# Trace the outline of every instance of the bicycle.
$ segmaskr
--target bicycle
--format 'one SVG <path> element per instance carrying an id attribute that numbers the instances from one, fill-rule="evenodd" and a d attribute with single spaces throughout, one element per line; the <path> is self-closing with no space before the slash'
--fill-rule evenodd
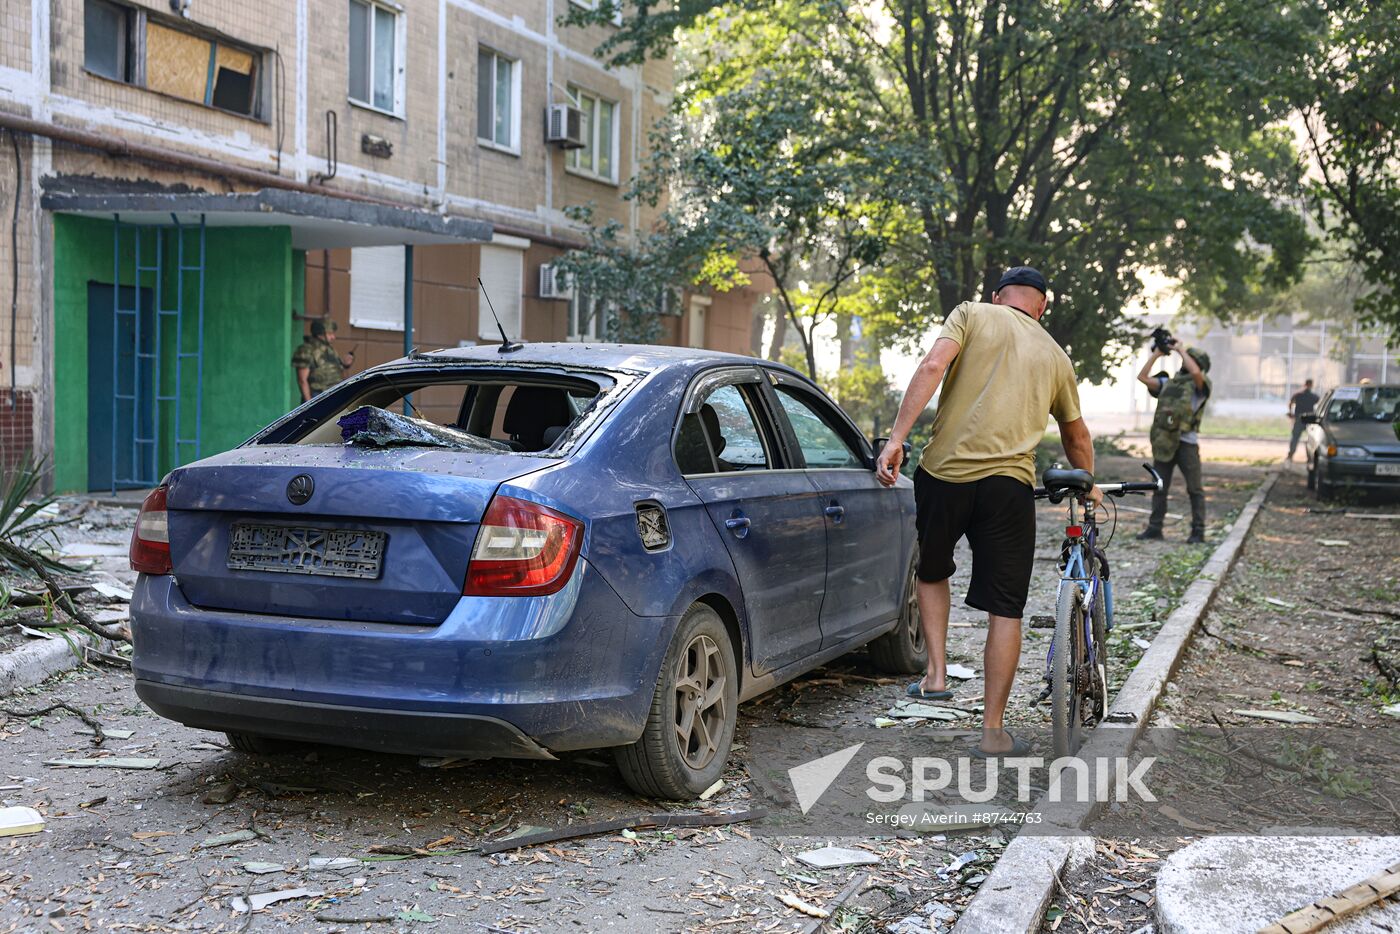
<path id="1" fill-rule="evenodd" d="M 1095 484 L 1092 475 L 1086 470 L 1050 468 L 1043 475 L 1044 486 L 1034 490 L 1035 497 L 1057 504 L 1069 498 L 1069 513 L 1060 560 L 1061 576 L 1058 588 L 1054 633 L 1046 656 L 1046 686 L 1031 706 L 1037 706 L 1050 696 L 1055 758 L 1073 755 L 1081 744 L 1084 727 L 1092 727 L 1107 716 L 1109 701 L 1106 636 L 1113 624 L 1113 604 L 1109 562 L 1103 547 L 1098 544 L 1099 528 L 1095 509 L 1086 508 L 1085 497 Z M 1155 492 L 1162 488 L 1162 478 L 1150 464 L 1143 465 L 1152 477 L 1152 482 L 1124 482 L 1099 485 L 1106 497 Z"/>

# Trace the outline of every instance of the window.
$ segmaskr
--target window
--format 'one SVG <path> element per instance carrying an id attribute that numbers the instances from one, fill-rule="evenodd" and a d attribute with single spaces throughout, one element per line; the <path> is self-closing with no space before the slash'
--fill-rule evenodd
<path id="1" fill-rule="evenodd" d="M 613 310 L 612 304 L 597 298 L 591 290 L 579 285 L 574 290 L 569 307 L 568 331 L 567 336 L 569 340 L 591 340 L 608 339 L 608 326 Z"/>
<path id="2" fill-rule="evenodd" d="M 692 296 L 690 302 L 690 313 L 687 325 L 687 345 L 694 348 L 702 348 L 706 346 L 707 318 L 708 311 L 711 301 L 708 296 Z"/>
<path id="3" fill-rule="evenodd" d="M 400 82 L 402 68 L 399 62 L 399 14 L 392 9 L 362 0 L 349 0 L 349 97 L 354 102 L 396 115 L 401 112 L 402 96 Z"/>
<path id="4" fill-rule="evenodd" d="M 478 141 L 487 145 L 513 152 L 519 152 L 520 63 L 482 47 L 478 56 Z"/>
<path id="5" fill-rule="evenodd" d="M 585 144 L 582 148 L 569 150 L 566 159 L 566 166 L 572 171 L 610 182 L 616 181 L 617 104 L 571 86 L 567 89 L 570 101 L 582 111 L 584 116 L 584 136 Z"/>
<path id="6" fill-rule="evenodd" d="M 361 327 L 402 331 L 404 326 L 405 251 L 401 246 L 353 248 L 351 252 L 350 285 L 350 324 Z"/>
<path id="7" fill-rule="evenodd" d="M 84 68 L 93 73 L 201 105 L 260 119 L 263 107 L 262 80 L 264 52 L 227 40 L 216 33 L 181 22 L 153 16 L 146 11 L 101 0 L 86 0 L 84 11 Z"/>
<path id="8" fill-rule="evenodd" d="M 134 11 L 103 0 L 86 0 L 84 11 L 84 67 L 90 72 L 122 82 L 133 83 L 133 37 Z"/>
<path id="9" fill-rule="evenodd" d="M 865 469 L 864 461 L 849 445 L 829 422 L 830 415 L 823 417 L 818 403 L 784 386 L 777 386 L 776 390 L 779 401 L 789 421 L 808 469 L 854 468 Z"/>
<path id="10" fill-rule="evenodd" d="M 483 296 L 478 303 L 478 334 L 481 339 L 493 342 L 500 341 L 500 331 L 491 313 L 493 307 L 507 336 L 513 340 L 521 337 L 521 311 L 523 280 L 523 250 L 499 245 L 483 245 L 480 249 L 480 275 L 491 304 Z"/>
<path id="11" fill-rule="evenodd" d="M 713 390 L 697 413 L 684 415 L 675 450 L 677 464 L 684 474 L 690 474 L 765 469 L 770 465 L 758 423 L 745 391 L 738 385 L 726 385 Z"/>

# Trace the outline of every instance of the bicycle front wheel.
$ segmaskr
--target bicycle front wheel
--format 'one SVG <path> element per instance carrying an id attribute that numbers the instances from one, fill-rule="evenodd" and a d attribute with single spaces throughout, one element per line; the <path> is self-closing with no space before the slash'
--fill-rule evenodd
<path id="1" fill-rule="evenodd" d="M 1078 676 L 1085 656 L 1083 645 L 1083 593 L 1077 582 L 1065 581 L 1061 586 L 1058 599 L 1051 671 L 1053 744 L 1056 758 L 1073 755 L 1079 748 L 1082 738 L 1081 694 Z"/>

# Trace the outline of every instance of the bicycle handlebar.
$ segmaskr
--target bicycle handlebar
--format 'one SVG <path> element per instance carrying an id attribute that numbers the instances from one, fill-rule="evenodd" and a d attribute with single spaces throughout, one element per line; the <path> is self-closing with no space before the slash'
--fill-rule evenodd
<path id="1" fill-rule="evenodd" d="M 1099 488 L 1104 494 L 1118 497 L 1132 493 L 1152 493 L 1163 489 L 1163 479 L 1153 466 L 1145 463 L 1143 467 L 1152 476 L 1152 481 L 1123 482 L 1099 484 Z M 1069 490 L 1061 490 L 1051 491 L 1043 487 L 1039 487 L 1034 490 L 1035 499 L 1048 499 L 1058 502 L 1066 496 L 1073 493 Z M 1078 497 L 1084 495 L 1075 493 Z"/>

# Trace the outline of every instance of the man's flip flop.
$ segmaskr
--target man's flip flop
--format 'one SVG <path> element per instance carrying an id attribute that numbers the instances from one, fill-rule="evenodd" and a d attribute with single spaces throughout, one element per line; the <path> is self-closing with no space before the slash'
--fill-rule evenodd
<path id="1" fill-rule="evenodd" d="M 1011 749 L 1004 752 L 990 753 L 983 751 L 978 744 L 970 749 L 970 753 L 973 757 L 981 759 L 991 759 L 1025 757 L 1033 750 L 1029 743 L 1012 735 L 1008 730 L 1007 735 L 1011 737 L 1013 744 Z"/>
<path id="2" fill-rule="evenodd" d="M 931 691 L 927 691 L 922 688 L 922 680 L 911 683 L 906 689 L 906 696 L 928 700 L 950 700 L 954 697 L 952 690 Z"/>

